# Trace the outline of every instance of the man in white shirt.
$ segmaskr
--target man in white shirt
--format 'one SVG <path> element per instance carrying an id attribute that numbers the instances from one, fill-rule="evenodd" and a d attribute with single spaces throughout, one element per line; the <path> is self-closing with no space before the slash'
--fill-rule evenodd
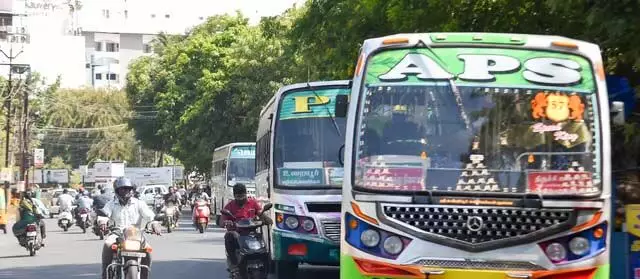
<path id="1" fill-rule="evenodd" d="M 116 199 L 109 201 L 102 210 L 105 215 L 113 222 L 115 227 L 121 231 L 128 227 L 133 225 L 140 229 L 144 229 L 147 224 L 150 224 L 154 233 L 160 235 L 160 227 L 159 223 L 154 221 L 155 213 L 148 207 L 146 203 L 133 197 L 134 191 L 134 187 L 131 181 L 127 178 L 121 177 L 114 182 L 114 187 Z M 114 254 L 110 246 L 115 243 L 118 235 L 112 233 L 106 237 L 102 253 L 102 278 L 106 279 L 106 268 L 112 262 Z M 143 258 L 141 264 L 151 267 L 151 255 L 147 253 L 147 257 Z M 141 279 L 148 279 L 148 269 L 142 267 L 141 272 Z"/>
<path id="2" fill-rule="evenodd" d="M 62 195 L 58 196 L 57 205 L 59 206 L 60 212 L 68 211 L 71 212 L 73 203 L 74 203 L 74 198 L 68 193 L 68 189 L 64 189 L 61 194 Z"/>

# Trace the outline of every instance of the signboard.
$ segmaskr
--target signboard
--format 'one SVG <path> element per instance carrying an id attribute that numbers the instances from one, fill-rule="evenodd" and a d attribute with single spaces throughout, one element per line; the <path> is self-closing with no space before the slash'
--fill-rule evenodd
<path id="1" fill-rule="evenodd" d="M 13 182 L 12 168 L 2 168 L 1 172 L 0 173 L 0 181 L 5 182 Z"/>
<path id="2" fill-rule="evenodd" d="M 95 183 L 96 181 L 94 173 L 94 171 L 96 170 L 87 168 L 86 170 L 86 174 L 83 177 L 83 182 L 86 183 Z"/>
<path id="3" fill-rule="evenodd" d="M 527 174 L 528 182 L 528 191 L 535 193 L 553 194 L 576 193 L 587 193 L 598 192 L 597 188 L 593 186 L 592 174 L 588 172 L 582 172 L 574 171 L 576 172 L 564 171 L 532 171 Z"/>
<path id="4" fill-rule="evenodd" d="M 35 169 L 30 177 L 29 176 L 30 183 L 53 183 L 68 184 L 70 175 L 69 170 L 65 169 Z"/>
<path id="5" fill-rule="evenodd" d="M 94 165 L 94 175 L 97 177 L 120 177 L 125 176 L 125 170 L 124 163 L 120 162 L 95 162 Z"/>
<path id="6" fill-rule="evenodd" d="M 304 185 L 324 185 L 325 173 L 323 168 L 278 168 L 278 176 L 279 184 L 291 186 Z"/>
<path id="7" fill-rule="evenodd" d="M 183 175 L 184 169 L 182 166 L 176 166 L 172 167 L 144 168 L 125 168 L 125 177 L 131 180 L 135 185 L 139 186 L 155 184 L 170 185 L 172 184 L 172 177 L 171 173 L 173 168 L 174 174 L 174 180 L 178 180 L 183 179 Z"/>
<path id="8" fill-rule="evenodd" d="M 634 274 L 634 279 L 640 279 L 640 204 L 630 204 L 625 206 L 626 217 L 626 221 L 627 231 L 629 235 L 629 245 L 630 243 L 628 261 L 629 259 L 629 268 L 631 268 L 631 274 Z"/>
<path id="9" fill-rule="evenodd" d="M 232 148 L 230 158 L 247 159 L 254 159 L 255 157 L 255 146 L 236 146 Z"/>
<path id="10" fill-rule="evenodd" d="M 45 155 L 44 154 L 44 149 L 34 149 L 34 164 L 35 168 L 43 168 L 44 164 Z"/>
<path id="11" fill-rule="evenodd" d="M 341 88 L 339 89 L 320 89 L 313 91 L 308 90 L 302 91 L 296 91 L 285 95 L 282 100 L 280 107 L 279 119 L 281 120 L 314 117 L 324 117 L 335 116 L 335 100 L 337 95 L 347 95 L 351 92 L 349 88 Z"/>
<path id="12" fill-rule="evenodd" d="M 425 173 L 422 168 L 408 167 L 377 166 L 366 167 L 366 172 L 363 179 L 364 185 L 369 188 L 375 188 L 387 190 L 408 190 L 419 191 L 425 189 L 424 183 Z"/>

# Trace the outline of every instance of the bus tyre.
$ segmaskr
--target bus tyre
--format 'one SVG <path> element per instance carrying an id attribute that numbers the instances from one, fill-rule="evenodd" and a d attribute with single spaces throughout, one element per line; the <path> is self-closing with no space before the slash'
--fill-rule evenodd
<path id="1" fill-rule="evenodd" d="M 275 274 L 277 279 L 287 279 L 296 278 L 298 269 L 298 264 L 297 262 L 287 261 L 276 261 L 275 264 Z"/>

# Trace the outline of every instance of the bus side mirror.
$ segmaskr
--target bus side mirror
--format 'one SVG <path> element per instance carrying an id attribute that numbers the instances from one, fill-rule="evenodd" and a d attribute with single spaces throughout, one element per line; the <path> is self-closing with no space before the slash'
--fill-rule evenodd
<path id="1" fill-rule="evenodd" d="M 337 95 L 336 97 L 335 110 L 335 116 L 338 117 L 342 118 L 347 116 L 348 105 L 349 105 L 348 99 L 348 95 Z"/>
<path id="2" fill-rule="evenodd" d="M 610 116 L 611 120 L 614 125 L 623 125 L 625 122 L 624 107 L 624 103 L 619 101 L 614 101 L 611 103 L 610 110 Z"/>

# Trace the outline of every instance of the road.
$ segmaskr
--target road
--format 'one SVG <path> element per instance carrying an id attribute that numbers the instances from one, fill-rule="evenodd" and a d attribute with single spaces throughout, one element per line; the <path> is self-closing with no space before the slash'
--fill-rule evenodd
<path id="1" fill-rule="evenodd" d="M 5 235 L 0 233 L 0 279 L 39 278 L 55 279 L 86 278 L 100 278 L 100 254 L 102 242 L 91 232 L 83 234 L 79 228 L 74 226 L 68 232 L 64 232 L 56 225 L 57 219 L 46 219 L 48 232 L 46 246 L 42 248 L 35 257 L 29 257 L 26 250 L 18 245 L 17 241 L 10 231 Z M 184 218 L 180 221 L 180 226 L 174 233 L 157 236 L 150 236 L 149 240 L 153 247 L 152 279 L 176 279 L 228 278 L 226 267 L 223 238 L 223 230 L 211 227 L 203 234 L 198 233 L 189 225 L 190 221 Z M 339 277 L 337 269 L 325 267 L 304 267 L 298 277 L 308 279 L 316 278 L 329 279 Z"/>

